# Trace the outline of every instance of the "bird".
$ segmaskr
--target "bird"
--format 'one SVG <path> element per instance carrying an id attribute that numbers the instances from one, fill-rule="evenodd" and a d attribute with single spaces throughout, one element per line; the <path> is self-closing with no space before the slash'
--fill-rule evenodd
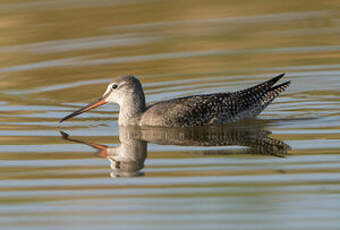
<path id="1" fill-rule="evenodd" d="M 285 74 L 283 73 L 278 76 L 256 85 L 239 91 L 196 95 L 177 98 L 146 105 L 144 91 L 141 83 L 135 76 L 129 75 L 117 78 L 108 85 L 106 90 L 102 96 L 97 100 L 62 118 L 59 122 L 62 122 L 106 103 L 113 103 L 118 104 L 120 108 L 118 120 L 119 126 L 139 126 L 176 127 L 186 127 L 209 126 L 222 125 L 248 119 L 254 118 L 258 115 L 282 92 L 290 85 L 291 81 L 287 81 L 277 85 L 275 85 Z"/>

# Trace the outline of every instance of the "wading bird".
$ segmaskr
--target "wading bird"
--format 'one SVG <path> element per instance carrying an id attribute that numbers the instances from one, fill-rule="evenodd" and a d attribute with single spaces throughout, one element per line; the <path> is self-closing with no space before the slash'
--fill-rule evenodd
<path id="1" fill-rule="evenodd" d="M 212 94 L 188 96 L 155 103 L 148 106 L 146 106 L 144 92 L 141 83 L 135 76 L 129 76 L 119 77 L 109 84 L 103 96 L 96 101 L 66 116 L 59 121 L 62 122 L 106 103 L 117 103 L 120 107 L 118 122 L 120 126 L 147 126 L 170 127 L 188 127 L 225 124 L 256 117 L 260 113 L 282 92 L 290 85 L 290 80 L 281 84 L 273 85 L 285 75 L 281 74 L 269 80 L 249 88 L 234 92 L 216 93 Z"/>

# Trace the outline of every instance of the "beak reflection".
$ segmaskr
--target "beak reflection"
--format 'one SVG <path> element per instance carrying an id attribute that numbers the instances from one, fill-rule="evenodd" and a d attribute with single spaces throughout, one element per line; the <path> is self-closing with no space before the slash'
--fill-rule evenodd
<path id="1" fill-rule="evenodd" d="M 82 113 L 86 112 L 99 106 L 107 103 L 104 97 L 102 97 L 97 100 L 98 101 L 93 102 L 78 110 L 66 116 L 59 121 L 60 123 L 66 120 L 76 116 Z"/>

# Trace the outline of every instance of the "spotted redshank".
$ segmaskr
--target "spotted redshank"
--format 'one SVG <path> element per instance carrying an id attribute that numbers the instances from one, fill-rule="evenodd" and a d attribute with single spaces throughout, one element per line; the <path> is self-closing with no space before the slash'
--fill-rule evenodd
<path id="1" fill-rule="evenodd" d="M 225 124 L 242 120 L 253 118 L 260 114 L 274 99 L 290 85 L 290 80 L 274 86 L 274 84 L 282 78 L 285 74 L 281 74 L 273 78 L 262 83 L 246 89 L 234 92 L 229 92 L 189 96 L 159 102 L 146 106 L 144 92 L 140 82 L 135 76 L 126 76 L 118 78 L 109 84 L 103 96 L 96 101 L 66 116 L 59 121 L 62 122 L 106 103 L 117 103 L 120 107 L 118 124 L 121 126 L 148 126 L 171 127 L 188 127 Z"/>

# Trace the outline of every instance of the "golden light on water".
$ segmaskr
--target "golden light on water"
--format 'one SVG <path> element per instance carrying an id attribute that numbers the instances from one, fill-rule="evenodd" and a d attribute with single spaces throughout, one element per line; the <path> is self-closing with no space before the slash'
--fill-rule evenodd
<path id="1" fill-rule="evenodd" d="M 101 229 L 116 227 L 122 229 L 199 229 L 247 229 L 259 225 L 263 229 L 289 228 L 294 229 L 336 229 L 339 224 L 339 131 L 340 85 L 339 44 L 340 26 L 338 1 L 222 1 L 218 0 L 156 1 L 109 1 L 79 0 L 39 1 L 5 1 L 0 2 L 0 198 L 1 227 L 8 229 L 35 229 L 39 226 L 44 229 L 71 228 L 91 229 L 95 226 Z M 106 106 L 61 125 L 57 123 L 62 117 L 101 95 L 112 78 L 132 73 L 141 79 L 149 103 L 176 97 L 203 93 L 233 91 L 253 85 L 283 72 L 286 80 L 292 80 L 292 86 L 260 115 L 260 119 L 249 124 L 246 130 L 238 129 L 225 133 L 210 133 L 205 140 L 230 140 L 231 146 L 196 146 L 204 141 L 198 136 L 180 132 L 152 133 L 148 143 L 136 143 L 148 149 L 127 159 L 118 151 L 124 140 L 117 127 L 118 106 Z M 65 131 L 69 136 L 61 136 L 60 130 Z M 180 145 L 163 143 L 170 140 Z M 92 146 L 103 146 L 99 150 Z"/>

